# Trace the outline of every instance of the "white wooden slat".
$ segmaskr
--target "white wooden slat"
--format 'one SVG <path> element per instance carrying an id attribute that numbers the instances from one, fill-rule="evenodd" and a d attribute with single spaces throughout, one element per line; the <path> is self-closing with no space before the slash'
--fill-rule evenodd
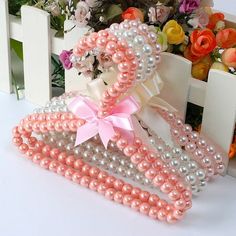
<path id="1" fill-rule="evenodd" d="M 51 50 L 50 27 L 50 15 L 44 11 L 33 7 L 28 6 L 24 6 L 21 8 L 22 18 L 23 46 L 24 58 L 24 70 L 25 92 L 26 99 L 37 105 L 44 105 L 51 97 Z"/>
<path id="2" fill-rule="evenodd" d="M 0 79 L 0 90 L 9 93 L 13 92 L 12 91 L 11 74 L 10 57 L 10 52 L 9 31 L 9 22 L 8 5 L 8 1 L 6 0 L 0 0 L 0 70 L 1 74 Z"/>
<path id="3" fill-rule="evenodd" d="M 190 85 L 188 98 L 188 102 L 189 102 L 202 107 L 204 106 L 206 91 L 207 83 L 204 81 L 198 80 L 194 78 L 191 78 L 190 81 Z"/>
<path id="4" fill-rule="evenodd" d="M 203 118 L 202 125 L 202 133 L 213 140 L 216 143 L 227 153 L 228 153 L 232 139 L 235 125 L 236 117 L 236 79 L 235 75 L 221 71 L 217 70 L 211 70 L 209 74 L 209 80 L 208 78 L 206 97 L 204 108 Z"/>
<path id="5" fill-rule="evenodd" d="M 158 72 L 163 80 L 164 82 L 164 87 L 161 93 L 160 97 L 164 99 L 177 109 L 180 115 L 184 118 L 185 116 L 188 97 L 189 84 L 191 76 L 191 66 L 192 66 L 191 62 L 183 58 L 173 54 L 167 53 L 162 53 L 161 58 L 161 62 L 158 67 Z"/>
<path id="6" fill-rule="evenodd" d="M 74 48 L 78 41 L 84 34 L 88 32 L 89 27 L 80 27 L 76 26 L 74 29 L 74 22 L 70 20 L 66 20 L 64 26 L 65 30 L 68 31 L 65 35 L 64 38 L 64 49 L 69 50 Z M 83 90 L 86 88 L 86 84 L 91 80 L 87 78 L 86 78 L 82 75 L 78 75 L 78 74 L 77 70 L 73 68 L 73 69 L 65 71 L 65 88 L 66 92 L 78 90 Z"/>
<path id="7" fill-rule="evenodd" d="M 56 31 L 56 30 L 51 29 L 50 33 L 51 37 L 51 52 L 56 55 L 60 55 L 61 52 L 64 48 L 64 38 L 62 37 L 55 37 Z"/>
<path id="8" fill-rule="evenodd" d="M 233 159 L 229 161 L 229 163 L 227 171 L 228 175 L 229 175 L 236 178 L 236 158 L 233 158 Z"/>
<path id="9" fill-rule="evenodd" d="M 10 38 L 14 39 L 21 42 L 23 41 L 22 29 L 22 25 L 21 20 L 20 18 L 12 15 L 9 15 L 10 25 Z"/>

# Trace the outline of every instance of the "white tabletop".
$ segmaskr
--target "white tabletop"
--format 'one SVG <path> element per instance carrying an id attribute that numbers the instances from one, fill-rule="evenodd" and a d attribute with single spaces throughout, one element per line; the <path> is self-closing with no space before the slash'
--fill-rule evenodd
<path id="1" fill-rule="evenodd" d="M 79 235 L 88 236 L 92 235 L 111 236 L 125 236 L 162 235 L 189 236 L 200 235 L 215 236 L 224 234 L 227 235 L 235 235 L 236 230 L 235 226 L 236 218 L 236 180 L 228 176 L 219 178 L 208 185 L 207 189 L 203 192 L 197 198 L 193 199 L 193 207 L 186 216 L 183 221 L 175 225 L 168 225 L 150 219 L 127 208 L 109 201 L 93 192 L 78 186 L 57 175 L 41 169 L 25 159 L 21 156 L 11 143 L 11 128 L 22 118 L 33 110 L 34 106 L 26 101 L 21 101 L 17 102 L 14 95 L 7 95 L 0 92 L 0 105 L 1 109 L 0 120 L 0 231 L 0 236 L 62 236 Z M 236 0 L 230 0 L 224 1 L 220 0 L 215 0 L 215 8 L 234 14 L 236 13 Z"/>

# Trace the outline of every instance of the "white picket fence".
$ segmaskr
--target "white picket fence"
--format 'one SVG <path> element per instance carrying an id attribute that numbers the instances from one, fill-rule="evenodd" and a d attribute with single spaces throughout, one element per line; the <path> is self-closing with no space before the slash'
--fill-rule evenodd
<path id="1" fill-rule="evenodd" d="M 50 29 L 50 17 L 48 13 L 33 7 L 23 6 L 21 11 L 22 15 L 21 19 L 8 14 L 7 0 L 0 0 L 0 86 L 0 90 L 8 93 L 12 92 L 10 51 L 9 42 L 10 38 L 23 42 L 25 98 L 33 103 L 40 105 L 44 105 L 51 97 L 51 54 L 59 55 L 63 49 L 71 49 L 77 41 L 89 29 L 76 27 L 71 31 L 65 34 L 64 38 L 60 38 L 54 37 L 55 31 Z M 162 53 L 162 61 L 159 67 L 159 73 L 165 82 L 165 86 L 161 96 L 172 104 L 185 116 L 186 106 L 188 102 L 204 107 L 202 130 L 209 137 L 222 147 L 225 152 L 228 152 L 232 139 L 236 118 L 236 77 L 228 73 L 215 70 L 210 71 L 208 83 L 191 78 L 191 62 L 185 59 L 175 55 L 167 53 Z M 70 70 L 65 73 L 66 91 L 86 88 L 87 79 L 79 78 L 75 70 Z M 236 177 L 236 162 L 229 164 L 228 173 Z M 236 17 L 227 14 L 228 24 L 236 26 Z M 65 21 L 65 29 L 71 29 L 74 23 L 70 21 Z"/>

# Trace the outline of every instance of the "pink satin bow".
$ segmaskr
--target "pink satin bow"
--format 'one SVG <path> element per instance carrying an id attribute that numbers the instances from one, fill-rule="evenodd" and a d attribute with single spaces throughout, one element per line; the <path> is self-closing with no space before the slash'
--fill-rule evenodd
<path id="1" fill-rule="evenodd" d="M 97 116 L 98 110 L 98 106 L 91 100 L 86 97 L 82 96 L 77 96 L 68 106 L 69 110 L 73 113 L 80 118 L 85 120 L 86 122 L 84 125 L 78 128 L 75 146 L 76 146 L 84 142 L 93 137 L 98 133 L 106 149 L 110 139 L 115 135 L 114 127 L 122 129 L 123 133 L 129 136 L 131 131 L 133 131 L 133 127 L 131 117 L 131 115 L 139 110 L 139 106 L 135 100 L 132 96 L 130 96 L 121 101 L 115 106 L 110 115 L 109 115 L 104 118 L 100 118 Z"/>

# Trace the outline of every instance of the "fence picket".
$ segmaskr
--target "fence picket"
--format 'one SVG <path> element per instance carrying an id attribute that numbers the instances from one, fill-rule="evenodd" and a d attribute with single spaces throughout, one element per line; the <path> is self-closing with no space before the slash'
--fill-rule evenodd
<path id="1" fill-rule="evenodd" d="M 66 22 L 65 20 L 64 29 L 69 32 L 67 32 L 64 37 L 64 49 L 69 50 L 73 48 L 77 43 L 80 38 L 86 33 L 87 33 L 89 28 L 87 27 L 79 27 L 74 25 L 73 21 L 69 20 L 67 20 Z M 77 90 L 82 90 L 86 88 L 86 84 L 88 83 L 90 79 L 86 78 L 82 75 L 78 75 L 77 71 L 73 67 L 73 69 L 65 71 L 65 91 L 67 92 Z"/>
<path id="2" fill-rule="evenodd" d="M 207 86 L 203 117 L 202 128 L 202 132 L 212 139 L 216 143 L 221 146 L 226 153 L 228 153 L 230 145 L 231 144 L 236 120 L 236 81 L 235 76 L 228 73 L 216 70 L 210 70 Z"/>
<path id="3" fill-rule="evenodd" d="M 191 76 L 191 62 L 181 57 L 168 53 L 162 53 L 161 58 L 161 62 L 158 68 L 158 72 L 164 80 L 164 87 L 161 92 L 160 97 L 166 100 L 177 109 L 180 114 L 184 118 L 185 116 L 188 98 L 189 83 L 189 79 Z M 170 91 L 174 91 L 174 93 L 170 93 Z"/>
<path id="4" fill-rule="evenodd" d="M 0 90 L 9 93 L 13 92 L 12 91 L 11 75 L 10 56 L 10 50 L 9 23 L 8 4 L 8 0 L 0 0 L 0 49 L 1 53 L 0 54 L 0 69 L 1 73 L 0 84 Z"/>
<path id="5" fill-rule="evenodd" d="M 42 105 L 46 103 L 51 97 L 51 48 L 50 25 L 50 15 L 44 11 L 33 7 L 26 6 L 22 6 L 21 10 L 22 16 L 23 45 L 24 61 L 24 73 L 25 91 L 25 95 L 26 99 L 33 103 L 38 105 Z"/>

